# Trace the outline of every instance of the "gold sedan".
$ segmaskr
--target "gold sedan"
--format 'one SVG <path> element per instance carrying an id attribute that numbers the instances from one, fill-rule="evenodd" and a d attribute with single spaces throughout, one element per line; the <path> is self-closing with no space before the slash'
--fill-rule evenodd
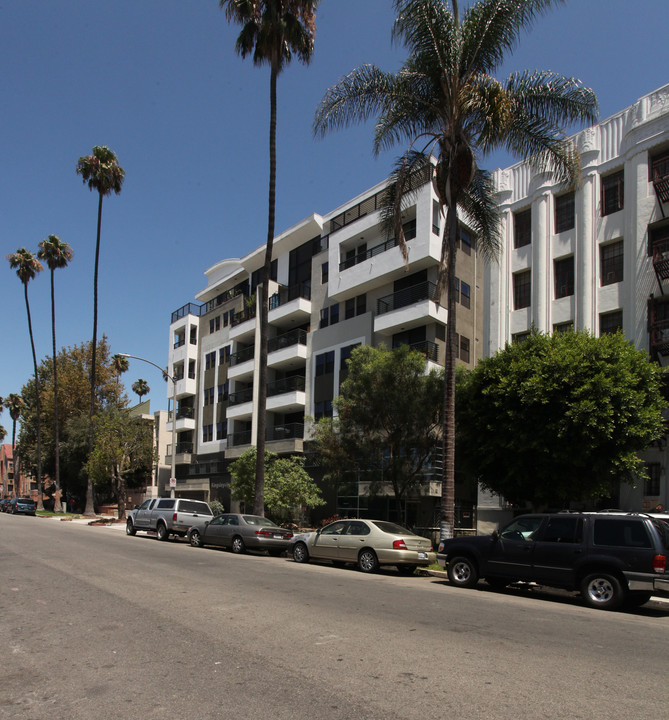
<path id="1" fill-rule="evenodd" d="M 374 572 L 381 566 L 395 565 L 399 572 L 410 574 L 416 567 L 429 565 L 437 561 L 430 540 L 414 534 L 395 523 L 378 520 L 348 519 L 336 521 L 314 532 L 297 535 L 292 539 L 288 551 L 297 563 L 305 563 L 312 559 L 331 560 L 336 566 L 355 562 L 361 571 L 369 573 Z"/>

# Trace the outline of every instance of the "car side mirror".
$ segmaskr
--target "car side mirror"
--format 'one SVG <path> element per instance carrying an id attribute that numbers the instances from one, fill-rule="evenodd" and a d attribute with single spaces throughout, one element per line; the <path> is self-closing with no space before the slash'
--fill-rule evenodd
<path id="1" fill-rule="evenodd" d="M 494 530 L 492 534 L 491 535 L 492 539 L 496 541 L 499 539 L 500 535 L 498 530 Z"/>
<path id="2" fill-rule="evenodd" d="M 316 535 L 320 535 L 321 533 L 322 528 L 318 528 L 316 531 Z"/>
<path id="3" fill-rule="evenodd" d="M 210 520 L 209 522 L 208 520 L 204 522 L 205 526 L 208 526 L 210 524 Z"/>

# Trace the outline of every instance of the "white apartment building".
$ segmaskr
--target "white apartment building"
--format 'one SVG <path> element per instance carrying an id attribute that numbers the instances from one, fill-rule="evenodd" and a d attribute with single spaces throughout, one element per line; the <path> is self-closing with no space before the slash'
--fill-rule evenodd
<path id="1" fill-rule="evenodd" d="M 503 251 L 499 263 L 485 268 L 485 298 L 484 355 L 492 355 L 506 343 L 522 339 L 533 327 L 547 333 L 569 328 L 586 329 L 597 335 L 621 329 L 629 340 L 664 365 L 669 358 L 669 85 L 639 99 L 635 104 L 574 136 L 582 164 L 581 185 L 575 192 L 556 185 L 549 176 L 533 171 L 528 163 L 520 163 L 494 173 L 503 216 Z M 658 505 L 669 506 L 668 456 L 666 440 L 645 452 L 650 477 L 643 487 L 621 486 L 620 507 L 631 510 L 652 509 Z M 500 508 L 496 497 L 478 500 L 481 507 Z"/>
<path id="2" fill-rule="evenodd" d="M 275 237 L 270 290 L 266 449 L 283 455 L 304 452 L 311 418 L 333 415 L 332 402 L 345 376 L 347 357 L 357 344 L 394 346 L 405 343 L 424 351 L 427 364 L 443 364 L 447 317 L 446 298 L 435 297 L 444 221 L 440 215 L 431 182 L 426 182 L 404 209 L 404 228 L 410 260 L 406 265 L 395 240 L 384 233 L 378 208 L 385 181 L 325 215 L 314 214 Z M 259 345 L 258 288 L 266 249 L 262 245 L 241 258 L 221 260 L 205 271 L 207 284 L 192 301 L 172 313 L 170 328 L 169 371 L 176 379 L 176 431 L 177 495 L 206 499 L 220 498 L 228 508 L 229 501 L 227 465 L 255 443 Z M 481 357 L 483 269 L 468 231 L 462 228 L 458 253 L 458 294 L 457 316 L 459 361 L 472 366 Z M 389 497 L 368 498 L 362 482 L 356 482 L 353 490 L 329 491 L 323 514 L 362 512 L 392 517 L 394 504 Z M 432 525 L 441 490 L 437 471 L 410 502 L 408 517 L 415 524 Z M 166 430 L 171 431 L 172 414 Z"/>

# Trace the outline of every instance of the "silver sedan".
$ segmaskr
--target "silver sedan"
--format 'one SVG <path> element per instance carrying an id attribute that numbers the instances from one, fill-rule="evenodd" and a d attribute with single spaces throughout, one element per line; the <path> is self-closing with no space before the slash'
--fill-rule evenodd
<path id="1" fill-rule="evenodd" d="M 296 562 L 303 563 L 307 562 L 312 558 L 332 561 L 336 566 L 354 562 L 363 572 L 375 572 L 380 566 L 393 565 L 402 573 L 412 573 L 416 567 L 429 565 L 437 561 L 430 540 L 419 536 L 394 523 L 376 520 L 350 519 L 336 521 L 314 532 L 297 535 L 291 540 L 289 551 Z"/>
<path id="2" fill-rule="evenodd" d="M 215 517 L 210 521 L 192 526 L 187 533 L 190 544 L 195 547 L 202 547 L 206 545 L 216 545 L 229 548 L 236 553 L 244 553 L 247 549 L 256 550 L 267 550 L 270 555 L 281 555 L 287 548 L 290 540 L 293 536 L 292 532 L 281 527 L 265 517 L 234 513 L 227 513 Z"/>

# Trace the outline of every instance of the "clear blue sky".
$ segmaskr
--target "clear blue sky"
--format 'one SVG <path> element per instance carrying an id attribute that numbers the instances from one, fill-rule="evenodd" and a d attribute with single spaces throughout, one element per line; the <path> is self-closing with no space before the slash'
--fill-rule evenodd
<path id="1" fill-rule="evenodd" d="M 122 193 L 104 200 L 99 289 L 99 332 L 108 335 L 113 351 L 143 356 L 161 365 L 167 364 L 170 313 L 187 302 L 205 285 L 204 270 L 225 257 L 239 257 L 265 242 L 268 169 L 267 155 L 269 71 L 240 58 L 233 49 L 238 27 L 228 25 L 216 0 L 7 0 L 0 5 L 0 95 L 4 109 L 0 137 L 0 305 L 1 309 L 0 396 L 19 391 L 33 371 L 21 283 L 3 258 L 23 245 L 34 251 L 47 234 L 57 234 L 75 250 L 72 266 L 56 273 L 58 347 L 82 343 L 92 335 L 92 286 L 97 200 L 75 173 L 76 160 L 98 144 L 111 146 L 127 173 Z M 375 159 L 371 152 L 372 126 L 347 129 L 317 141 L 310 132 L 314 111 L 325 90 L 356 65 L 372 62 L 387 70 L 396 70 L 405 54 L 391 43 L 392 0 L 322 0 L 318 14 L 315 56 L 307 69 L 295 61 L 279 78 L 277 233 L 313 212 L 326 213 L 384 178 L 401 149 Z M 511 69 L 549 69 L 579 78 L 597 92 L 602 119 L 633 103 L 637 98 L 669 82 L 668 0 L 571 0 L 539 21 L 498 75 L 502 77 Z M 48 271 L 28 286 L 39 361 L 51 352 Z M 132 360 L 126 386 L 141 376 L 150 383 L 152 409 L 166 407 L 166 388 L 157 370 Z M 511 163 L 500 155 L 484 163 L 490 169 Z M 7 412 L 0 420 L 10 430 Z"/>

